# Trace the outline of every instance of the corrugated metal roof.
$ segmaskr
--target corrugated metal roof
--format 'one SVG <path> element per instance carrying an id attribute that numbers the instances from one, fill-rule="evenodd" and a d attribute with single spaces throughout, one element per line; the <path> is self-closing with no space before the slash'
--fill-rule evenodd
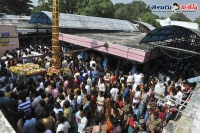
<path id="1" fill-rule="evenodd" d="M 151 30 L 157 29 L 155 27 L 148 23 L 147 23 L 140 21 L 133 21 L 140 24 L 146 27 L 150 30 L 153 31 Z"/>
<path id="2" fill-rule="evenodd" d="M 171 25 L 175 25 L 185 27 L 185 28 L 198 29 L 198 24 L 193 22 L 189 22 L 179 21 L 175 21 L 171 20 Z M 166 21 L 165 20 L 157 19 L 156 19 L 160 24 L 162 26 L 166 26 Z"/>
<path id="3" fill-rule="evenodd" d="M 80 15 L 68 14 L 60 13 L 59 24 L 60 27 L 65 28 L 84 29 L 91 29 L 104 30 L 123 31 L 132 32 L 139 31 L 139 30 L 135 25 L 128 21 L 124 20 L 112 19 L 108 18 L 104 18 L 87 16 Z M 41 12 L 34 13 L 29 22 L 29 24 L 41 23 L 39 24 L 52 24 L 52 12 L 43 11 Z"/>
<path id="4" fill-rule="evenodd" d="M 153 42 L 162 41 L 170 39 L 179 37 L 180 38 L 184 37 L 188 37 L 188 35 L 190 35 L 188 39 L 193 39 L 192 35 L 196 35 L 197 36 L 195 37 L 200 39 L 200 30 L 196 29 L 186 28 L 181 26 L 173 25 L 167 25 L 169 26 L 164 26 L 153 30 L 146 35 L 140 42 L 140 44 L 143 43 Z"/>

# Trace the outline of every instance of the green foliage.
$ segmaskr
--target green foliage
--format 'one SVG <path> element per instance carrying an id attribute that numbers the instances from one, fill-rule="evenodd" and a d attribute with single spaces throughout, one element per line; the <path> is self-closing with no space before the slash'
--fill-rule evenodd
<path id="1" fill-rule="evenodd" d="M 104 47 L 108 48 L 109 46 L 109 44 L 108 43 L 104 43 Z"/>
<path id="2" fill-rule="evenodd" d="M 78 6 L 76 14 L 84 15 L 88 16 L 92 16 L 101 17 L 110 18 L 114 16 L 114 6 L 112 2 L 110 1 L 112 0 L 87 0 L 89 1 L 84 1 L 86 2 L 81 4 L 88 4 L 84 6 L 79 6 L 78 4 Z"/>
<path id="3" fill-rule="evenodd" d="M 198 24 L 199 27 L 198 27 L 200 30 L 200 16 L 196 18 L 195 18 L 194 22 Z"/>
<path id="4" fill-rule="evenodd" d="M 46 3 L 44 0 L 38 0 L 39 5 L 33 8 L 32 13 L 33 14 L 40 11 L 48 11 L 52 12 L 52 0 L 48 0 Z M 60 12 L 63 13 L 67 13 L 67 11 L 66 8 L 67 10 L 66 5 L 67 5 L 65 0 L 60 0 Z"/>
<path id="5" fill-rule="evenodd" d="M 142 1 L 134 1 L 131 3 L 125 4 L 121 3 L 115 4 L 115 12 L 114 17 L 118 19 L 120 19 L 132 21 L 139 21 L 137 20 L 142 19 L 140 20 L 148 23 L 156 27 L 160 27 L 160 23 L 155 20 L 159 18 L 157 15 L 153 14 L 149 6 L 148 6 Z"/>
<path id="6" fill-rule="evenodd" d="M 77 4 L 80 3 L 81 3 L 85 0 L 59 0 L 61 1 L 60 6 L 61 12 L 65 13 L 63 12 L 73 14 L 77 11 Z"/>
<path id="7" fill-rule="evenodd" d="M 176 21 L 180 21 L 191 22 L 191 20 L 190 19 L 186 17 L 187 16 L 182 13 L 174 13 L 170 18 L 171 20 Z"/>
<path id="8" fill-rule="evenodd" d="M 141 15 L 141 19 L 142 21 L 150 24 L 157 28 L 161 26 L 159 22 L 156 21 L 156 19 L 159 19 L 159 16 L 156 15 L 149 12 L 146 12 Z"/>
<path id="9" fill-rule="evenodd" d="M 37 12 L 44 11 L 52 11 L 51 7 L 50 9 L 51 5 L 50 7 L 48 3 L 44 3 L 44 4 L 39 5 L 33 8 L 32 12 L 31 13 L 33 14 Z"/>
<path id="10" fill-rule="evenodd" d="M 89 1 L 90 0 L 59 0 L 60 2 L 59 7 L 60 5 L 59 9 L 60 7 L 60 13 L 65 13 L 74 14 L 79 8 L 83 8 L 84 9 L 87 5 Z M 44 0 L 38 0 L 38 3 L 41 3 L 33 9 L 32 13 L 34 13 L 38 11 L 52 11 L 52 0 L 48 0 L 46 3 Z"/>
<path id="11" fill-rule="evenodd" d="M 142 1 L 133 1 L 132 3 L 124 4 L 121 3 L 115 4 L 115 13 L 114 16 L 116 17 L 114 18 L 127 20 L 134 21 L 138 20 L 138 17 L 139 19 L 141 15 L 146 12 L 150 12 L 151 14 L 151 10 L 150 7 L 146 5 L 147 4 Z"/>
<path id="12" fill-rule="evenodd" d="M 31 13 L 31 8 L 33 7 L 32 2 L 31 0 L 0 0 L 0 12 L 5 13 L 19 15 L 30 15 Z"/>

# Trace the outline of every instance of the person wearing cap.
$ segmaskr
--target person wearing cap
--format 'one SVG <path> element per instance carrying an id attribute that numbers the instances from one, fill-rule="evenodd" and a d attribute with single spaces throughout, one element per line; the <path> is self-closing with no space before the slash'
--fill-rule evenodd
<path id="1" fill-rule="evenodd" d="M 147 133 L 150 133 L 155 129 L 161 130 L 160 129 L 162 122 L 162 121 L 159 117 L 159 113 L 158 112 L 154 112 L 149 118 L 147 121 L 146 125 L 147 127 Z"/>

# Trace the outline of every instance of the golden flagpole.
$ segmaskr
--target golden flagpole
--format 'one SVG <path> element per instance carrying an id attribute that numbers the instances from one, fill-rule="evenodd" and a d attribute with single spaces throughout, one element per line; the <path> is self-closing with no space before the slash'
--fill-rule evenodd
<path id="1" fill-rule="evenodd" d="M 60 50 L 59 41 L 59 0 L 53 0 L 52 11 L 52 54 L 53 54 L 51 62 L 52 68 L 50 69 L 54 69 L 54 71 L 50 73 L 54 73 L 56 68 L 60 73 L 61 65 L 61 59 L 59 55 Z"/>

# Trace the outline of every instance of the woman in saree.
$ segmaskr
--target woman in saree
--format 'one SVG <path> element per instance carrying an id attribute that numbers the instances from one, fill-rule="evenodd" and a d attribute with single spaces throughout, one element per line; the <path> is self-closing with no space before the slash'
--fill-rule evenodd
<path id="1" fill-rule="evenodd" d="M 96 114 L 95 113 L 95 112 L 97 105 L 96 103 L 97 99 L 95 93 L 94 89 L 91 93 L 92 93 L 91 98 L 91 102 L 90 100 L 91 106 L 92 115 Z"/>
<path id="2" fill-rule="evenodd" d="M 111 94 L 109 93 L 107 93 L 107 97 L 105 101 L 105 117 L 107 122 L 109 115 L 110 117 L 111 111 L 110 100 Z"/>
<path id="3" fill-rule="evenodd" d="M 113 125 L 112 125 L 111 121 L 113 117 L 112 115 L 110 116 L 109 116 L 106 122 L 105 131 L 105 133 L 112 133 L 113 129 Z"/>

